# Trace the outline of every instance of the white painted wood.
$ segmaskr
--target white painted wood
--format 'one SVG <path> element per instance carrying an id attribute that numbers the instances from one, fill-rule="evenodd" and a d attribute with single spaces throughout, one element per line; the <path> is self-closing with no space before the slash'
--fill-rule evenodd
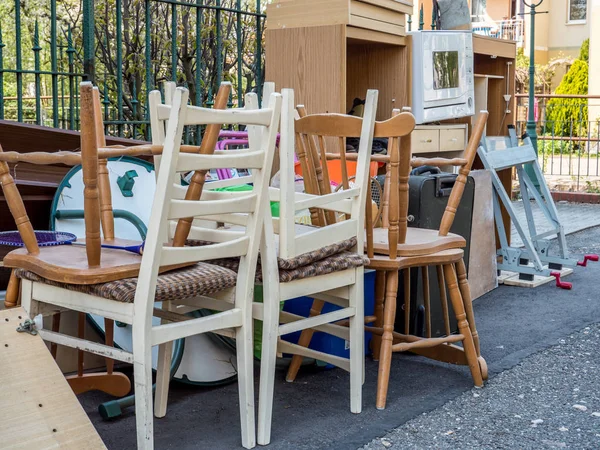
<path id="1" fill-rule="evenodd" d="M 348 359 L 317 351 L 281 340 L 278 342 L 278 352 L 283 353 L 297 354 L 304 357 L 317 359 L 326 362 L 342 369 L 350 373 L 350 363 Z"/>
<path id="2" fill-rule="evenodd" d="M 248 216 L 244 214 L 222 214 L 220 215 L 206 215 L 201 217 L 205 220 L 214 221 L 221 223 L 229 224 L 234 225 L 238 225 L 246 228 L 248 221 Z"/>
<path id="3" fill-rule="evenodd" d="M 341 320 L 353 317 L 356 313 L 356 309 L 353 307 L 348 307 L 312 317 L 299 321 L 288 323 L 279 327 L 279 335 L 281 336 L 305 329 L 311 328 L 328 323 L 332 323 Z"/>
<path id="4" fill-rule="evenodd" d="M 152 142 L 163 144 L 165 137 L 165 127 L 164 123 L 159 120 L 156 115 L 151 115 L 150 118 L 151 132 Z M 161 103 L 161 95 L 159 91 L 152 91 L 148 96 L 148 106 L 150 111 L 154 111 Z M 160 167 L 160 164 L 155 164 L 156 168 Z"/>
<path id="5" fill-rule="evenodd" d="M 249 194 L 236 198 L 216 200 L 196 201 L 176 200 L 172 200 L 170 210 L 168 216 L 169 219 L 176 219 L 190 217 L 195 217 L 209 215 L 240 213 L 250 213 L 255 209 L 257 197 L 256 194 Z"/>
<path id="6" fill-rule="evenodd" d="M 234 257 L 244 255 L 248 250 L 250 241 L 248 236 L 244 236 L 230 241 L 209 245 L 193 247 L 163 247 L 161 256 L 162 265 L 172 265 L 198 261 L 206 261 L 212 259 Z"/>
<path id="7" fill-rule="evenodd" d="M 177 172 L 185 172 L 193 170 L 207 170 L 225 167 L 232 168 L 245 168 L 256 169 L 261 168 L 264 161 L 264 156 L 265 152 L 260 150 L 249 152 L 244 152 L 237 155 L 235 150 L 230 150 L 223 154 L 207 155 L 186 153 L 180 155 L 177 168 Z"/>
<path id="8" fill-rule="evenodd" d="M 365 363 L 364 352 L 364 270 L 361 266 L 357 271 L 356 283 L 350 286 L 350 306 L 355 310 L 355 314 L 350 317 L 350 394 L 351 412 L 356 414 L 362 412 L 362 387 L 364 380 Z"/>
<path id="9" fill-rule="evenodd" d="M 310 296 L 316 293 L 354 284 L 356 280 L 356 269 L 347 269 L 347 270 L 336 272 L 318 277 L 301 279 L 286 283 L 280 285 L 280 292 L 281 301 L 285 301 L 291 299 L 303 296 Z"/>
<path id="10" fill-rule="evenodd" d="M 173 340 L 210 331 L 236 337 L 239 380 L 242 445 L 249 449 L 255 445 L 252 310 L 253 287 L 259 247 L 264 221 L 272 225 L 268 200 L 268 185 L 281 111 L 281 95 L 273 94 L 269 99 L 269 107 L 261 110 L 238 110 L 218 111 L 188 106 L 188 91 L 168 84 L 165 91 L 168 105 L 160 105 L 160 93 L 150 93 L 151 119 L 153 126 L 153 144 L 163 145 L 163 152 L 159 159 L 160 169 L 157 174 L 156 192 L 150 217 L 145 249 L 141 264 L 134 304 L 126 304 L 39 283 L 24 281 L 24 303 L 31 311 L 43 303 L 45 312 L 66 308 L 132 324 L 132 353 L 41 329 L 40 334 L 49 341 L 96 353 L 133 364 L 136 399 L 136 424 L 138 449 L 153 449 L 152 378 L 152 346 L 161 344 L 158 381 L 157 400 L 157 415 L 162 416 L 166 411 L 168 391 L 169 346 Z M 204 209 L 215 218 L 230 217 L 246 226 L 241 232 L 207 229 L 203 236 L 217 236 L 224 241 L 203 247 L 174 249 L 167 246 L 167 235 L 173 224 L 168 217 L 172 199 L 181 199 L 183 191 L 174 184 L 177 170 L 194 170 L 198 158 L 209 167 L 221 168 L 224 161 L 234 161 L 244 167 L 256 167 L 252 175 L 253 191 L 245 197 L 215 194 L 197 202 L 202 208 L 179 201 L 175 209 L 187 208 L 187 214 L 204 214 Z M 209 296 L 175 302 L 160 314 L 173 323 L 152 326 L 157 278 L 160 267 L 178 261 L 194 261 L 227 256 L 241 256 L 236 288 Z M 184 124 L 195 123 L 194 119 L 208 123 L 238 123 L 255 125 L 249 151 L 194 158 L 179 154 Z M 221 305 L 224 312 L 202 318 L 180 321 L 176 315 L 198 307 L 201 303 L 214 306 Z M 252 94 L 246 98 L 256 103 Z"/>
<path id="11" fill-rule="evenodd" d="M 280 150 L 280 212 L 279 235 L 279 256 L 284 259 L 288 259 L 296 256 L 295 233 L 295 177 L 294 173 L 295 135 L 294 121 L 296 112 L 294 102 L 294 94 L 293 90 L 287 89 L 282 90 L 283 102 L 281 121 Z"/>
<path id="12" fill-rule="evenodd" d="M 197 240 L 211 242 L 225 242 L 240 238 L 245 236 L 244 231 L 221 229 L 209 229 L 202 227 L 198 227 L 192 226 L 188 238 L 190 240 Z M 174 233 L 177 222 L 170 222 L 171 235 Z"/>
<path id="13" fill-rule="evenodd" d="M 360 194 L 360 188 L 351 188 L 347 190 L 341 190 L 337 192 L 325 195 L 319 196 L 311 196 L 313 197 L 305 200 L 296 201 L 295 206 L 295 210 L 298 211 L 314 207 L 322 208 L 327 205 L 334 201 L 338 200 L 349 199 L 356 197 Z"/>
<path id="14" fill-rule="evenodd" d="M 194 319 L 183 322 L 170 323 L 153 328 L 151 332 L 151 344 L 152 346 L 179 339 L 194 334 L 199 334 L 212 331 L 221 328 L 242 327 L 242 312 L 240 308 L 234 308 L 230 310 L 205 317 Z"/>
<path id="15" fill-rule="evenodd" d="M 157 367 L 155 395 L 154 400 L 154 417 L 161 418 L 166 415 L 170 380 L 171 376 L 170 370 L 171 368 L 173 345 L 173 341 L 169 341 L 159 346 Z M 162 307 L 165 311 L 174 311 L 174 305 L 170 302 L 163 302 Z M 167 323 L 164 319 L 161 321 L 161 325 Z M 155 311 L 154 315 L 156 315 L 156 307 Z"/>
<path id="16" fill-rule="evenodd" d="M 112 347 L 86 340 L 43 329 L 37 331 L 42 338 L 46 341 L 96 354 L 109 358 L 114 359 L 128 363 L 133 363 L 133 357 L 131 353 Z"/>
<path id="17" fill-rule="evenodd" d="M 293 156 L 295 140 L 294 121 L 296 117 L 292 91 L 284 89 L 280 147 L 280 189 L 269 189 L 269 199 L 280 201 L 280 221 L 265 222 L 261 253 L 263 280 L 264 304 L 254 304 L 254 316 L 263 319 L 263 329 L 258 424 L 258 444 L 265 445 L 270 443 L 275 360 L 278 351 L 318 359 L 351 371 L 351 412 L 359 412 L 361 408 L 361 389 L 364 376 L 364 343 L 363 268 L 355 268 L 320 276 L 284 283 L 279 282 L 276 254 L 274 228 L 279 230 L 279 258 L 290 258 L 355 236 L 359 242 L 355 251 L 363 253 L 364 213 L 366 202 L 370 148 L 373 136 L 377 95 L 376 91 L 368 91 L 360 142 L 360 147 L 357 168 L 356 188 L 321 197 L 295 192 Z M 351 360 L 323 353 L 277 339 L 278 335 L 311 328 L 350 340 Z M 305 318 L 280 311 L 280 302 L 301 296 L 315 296 L 343 307 L 340 310 L 310 318 Z M 295 212 L 313 206 L 333 210 L 343 210 L 348 217 L 346 221 L 320 228 L 309 228 L 299 233 L 295 221 Z M 350 317 L 351 325 L 350 329 L 330 323 Z"/>
<path id="18" fill-rule="evenodd" d="M 364 219 L 360 223 L 357 218 L 352 217 L 344 221 L 340 222 L 324 227 L 314 229 L 309 232 L 296 237 L 296 248 L 301 249 L 301 253 L 305 253 L 313 251 L 328 245 L 355 237 L 359 240 L 364 232 L 357 233 L 358 223 L 364 224 Z"/>
<path id="19" fill-rule="evenodd" d="M 310 200 L 316 197 L 319 198 L 328 198 L 329 200 L 319 208 L 326 210 L 329 210 L 349 214 L 351 213 L 352 203 L 351 199 L 345 199 L 337 201 L 332 201 L 330 195 L 320 196 L 316 196 L 304 193 L 295 192 L 296 206 L 296 212 L 307 208 L 299 208 L 298 203 L 302 203 L 303 201 Z M 271 201 L 276 201 L 276 196 L 274 192 L 272 195 Z"/>
<path id="20" fill-rule="evenodd" d="M 112 300 L 96 297 L 86 294 L 68 290 L 42 283 L 34 282 L 32 289 L 32 298 L 38 301 L 47 303 L 76 311 L 99 315 L 114 320 L 129 324 L 133 324 L 133 315 L 134 305 L 130 303 L 117 302 Z"/>

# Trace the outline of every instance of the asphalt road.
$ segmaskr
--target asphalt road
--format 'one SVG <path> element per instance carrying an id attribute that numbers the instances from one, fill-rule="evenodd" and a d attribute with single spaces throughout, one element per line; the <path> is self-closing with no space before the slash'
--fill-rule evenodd
<path id="1" fill-rule="evenodd" d="M 492 378 L 483 389 L 471 389 L 442 407 L 411 420 L 384 437 L 376 439 L 362 449 L 367 450 L 408 449 L 548 449 L 560 448 L 581 449 L 600 449 L 600 354 L 597 349 L 600 342 L 600 324 L 596 324 L 559 340 L 555 346 L 527 358 L 519 365 Z"/>

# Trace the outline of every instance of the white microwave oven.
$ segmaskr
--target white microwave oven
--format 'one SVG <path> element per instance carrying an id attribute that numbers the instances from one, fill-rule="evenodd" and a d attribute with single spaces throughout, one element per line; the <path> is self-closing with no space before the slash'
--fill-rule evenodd
<path id="1" fill-rule="evenodd" d="M 418 124 L 429 123 L 447 119 L 457 118 L 474 115 L 474 64 L 472 31 L 423 31 L 410 32 L 412 43 L 412 112 Z"/>

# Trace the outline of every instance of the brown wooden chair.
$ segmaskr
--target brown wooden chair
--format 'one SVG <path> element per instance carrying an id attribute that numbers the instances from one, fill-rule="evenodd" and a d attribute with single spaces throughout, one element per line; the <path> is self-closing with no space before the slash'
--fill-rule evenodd
<path id="1" fill-rule="evenodd" d="M 402 134 L 402 130 L 384 126 L 385 122 L 377 122 L 375 129 L 375 137 L 390 137 L 388 157 L 376 156 L 372 158 L 388 162 L 388 173 L 383 204 L 383 229 L 373 229 L 368 225 L 374 222 L 367 220 L 367 250 L 371 263 L 368 267 L 377 270 L 376 287 L 375 326 L 366 328 L 374 333 L 373 348 L 374 358 L 380 360 L 377 402 L 377 407 L 383 409 L 385 405 L 392 351 L 410 351 L 446 362 L 469 365 L 475 384 L 481 387 L 483 378 L 487 378 L 487 367 L 479 352 L 479 346 L 463 259 L 464 238 L 449 233 L 450 228 L 487 119 L 487 113 L 481 115 L 474 129 L 473 134 L 463 158 L 450 160 L 442 158 L 428 159 L 410 159 L 410 130 Z M 432 265 L 437 267 L 442 297 L 442 306 L 446 319 L 448 337 L 431 339 L 429 325 L 427 339 L 394 332 L 399 269 L 404 271 L 406 308 L 410 307 L 410 267 L 422 267 L 426 313 L 429 314 L 429 284 L 427 268 Z M 461 167 L 439 230 L 423 230 L 407 227 L 408 199 L 408 181 L 411 165 L 418 166 L 427 164 L 440 166 L 457 165 Z M 446 290 L 447 286 L 459 326 L 460 334 L 450 336 Z M 316 182 L 319 171 L 324 172 L 320 177 L 327 181 L 327 166 L 321 163 L 309 172 L 308 186 L 325 188 L 325 184 Z M 290 366 L 287 379 L 291 382 L 295 377 L 301 361 L 296 359 Z M 309 345 L 313 330 L 306 330 L 301 338 L 302 345 Z M 319 314 L 322 304 L 316 300 L 311 309 L 311 315 Z M 409 310 L 407 309 L 405 329 L 409 329 Z M 341 159 L 351 157 L 342 153 L 338 156 L 329 156 Z M 299 159 L 306 151 L 301 147 L 298 152 Z M 463 341 L 463 348 L 452 344 Z M 306 166 L 310 169 L 310 161 L 306 158 Z M 317 161 L 313 151 L 312 161 Z"/>

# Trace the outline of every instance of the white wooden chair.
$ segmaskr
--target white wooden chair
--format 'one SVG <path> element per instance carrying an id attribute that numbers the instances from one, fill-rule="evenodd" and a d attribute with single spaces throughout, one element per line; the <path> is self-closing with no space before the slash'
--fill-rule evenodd
<path id="1" fill-rule="evenodd" d="M 115 359 L 133 364 L 136 390 L 136 417 L 138 449 L 153 449 L 152 386 L 151 347 L 161 345 L 157 385 L 157 409 L 165 407 L 168 388 L 170 352 L 166 352 L 167 343 L 188 336 L 222 329 L 233 330 L 236 340 L 242 438 L 242 446 L 252 448 L 255 444 L 255 426 L 253 378 L 252 298 L 255 272 L 264 217 L 268 215 L 268 177 L 272 163 L 282 99 L 277 93 L 271 96 L 268 107 L 258 111 L 244 110 L 217 111 L 187 105 L 188 91 L 180 87 L 174 93 L 171 106 L 160 104 L 160 95 L 157 91 L 150 94 L 153 119 L 164 124 L 153 124 L 165 133 L 156 192 L 144 252 L 138 277 L 96 285 L 77 285 L 52 282 L 21 270 L 23 306 L 30 316 L 66 309 L 95 314 L 133 325 L 133 353 L 46 330 L 38 330 L 45 340 L 108 356 Z M 199 201 L 183 201 L 177 173 L 222 167 L 253 168 L 253 190 L 240 198 L 233 198 L 227 193 L 212 192 Z M 249 150 L 220 152 L 210 155 L 179 153 L 184 125 L 217 124 L 240 124 L 253 125 L 256 131 L 251 138 Z M 195 230 L 197 236 L 214 243 L 200 247 L 175 247 L 168 245 L 168 237 L 178 218 L 203 216 L 205 220 L 226 221 L 231 217 L 244 225 L 244 230 L 235 232 L 211 229 Z M 179 313 L 186 311 L 176 305 L 184 303 L 187 297 L 192 305 L 195 299 L 203 298 L 212 303 L 231 303 L 229 310 L 202 318 L 191 318 Z M 217 257 L 239 257 L 238 274 L 225 268 L 202 262 Z M 152 326 L 153 313 L 171 323 Z M 82 110 L 82 120 L 93 120 L 93 112 Z M 162 311 L 154 307 L 159 300 L 166 306 Z M 167 266 L 180 268 L 159 275 Z M 91 96 L 91 89 L 82 90 L 83 95 Z M 82 105 L 91 103 L 88 99 L 82 99 Z"/>
<path id="2" fill-rule="evenodd" d="M 350 372 L 350 408 L 352 413 L 360 413 L 362 408 L 362 388 L 364 373 L 364 293 L 363 289 L 364 265 L 368 261 L 364 256 L 364 226 L 370 153 L 373 137 L 378 91 L 367 91 L 364 119 L 336 114 L 317 114 L 296 120 L 293 90 L 284 89 L 281 127 L 280 154 L 281 187 L 279 193 L 271 187 L 271 199 L 280 200 L 280 219 L 272 222 L 265 221 L 265 237 L 262 242 L 261 252 L 264 304 L 255 304 L 255 316 L 263 318 L 263 329 L 259 400 L 258 443 L 266 446 L 270 441 L 276 354 L 281 353 L 295 354 L 324 361 Z M 361 136 L 355 184 L 356 187 L 321 196 L 294 192 L 294 151 L 297 132 L 303 133 L 309 139 L 328 140 L 337 144 L 347 137 Z M 316 351 L 281 340 L 280 336 L 310 328 L 337 336 L 349 341 L 350 351 L 349 359 Z M 279 311 L 281 303 L 301 296 L 310 296 L 340 306 L 339 310 L 313 317 L 306 318 Z M 295 222 L 295 213 L 308 208 L 317 208 L 347 215 L 347 220 L 319 227 L 298 226 Z M 332 324 L 349 318 L 350 328 Z M 279 239 L 271 238 L 277 232 Z"/>
<path id="3" fill-rule="evenodd" d="M 363 256 L 364 226 L 370 152 L 375 120 L 377 91 L 368 91 L 364 119 L 336 114 L 315 115 L 296 122 L 293 91 L 285 88 L 282 92 L 283 99 L 280 152 L 281 189 L 270 188 L 270 200 L 280 202 L 280 217 L 266 222 L 261 247 L 261 267 L 255 282 L 263 284 L 263 303 L 254 303 L 254 317 L 263 321 L 258 430 L 258 443 L 266 446 L 270 441 L 276 353 L 296 354 L 325 361 L 350 372 L 351 409 L 352 413 L 360 413 L 362 408 L 362 389 L 364 366 L 364 315 L 363 266 L 369 261 Z M 297 124 L 304 133 L 327 139 L 361 136 L 361 144 L 354 188 L 326 195 L 313 195 L 294 192 L 294 143 Z M 280 336 L 309 328 L 325 332 L 350 341 L 350 359 L 319 352 L 281 340 Z M 307 318 L 281 311 L 281 302 L 306 295 L 337 305 L 342 309 L 317 317 Z M 348 220 L 335 224 L 313 227 L 295 224 L 295 213 L 312 207 L 345 214 Z M 201 198 L 209 199 L 216 194 L 213 189 L 255 182 L 255 175 L 253 171 L 249 176 L 206 183 Z M 205 245 L 213 239 L 205 224 L 196 220 L 188 236 L 190 245 Z M 245 224 L 233 215 L 223 220 L 230 233 L 234 233 L 244 229 Z M 222 310 L 223 305 L 204 299 L 197 299 L 190 308 L 207 308 Z M 236 257 L 210 261 L 237 271 L 241 265 Z M 247 101 L 247 107 L 258 108 L 257 98 L 251 96 Z M 332 323 L 350 319 L 350 328 Z M 231 199 L 245 196 L 245 192 L 230 192 Z M 258 130 L 250 125 L 248 130 L 251 138 Z M 170 102 L 167 94 L 164 102 Z"/>

